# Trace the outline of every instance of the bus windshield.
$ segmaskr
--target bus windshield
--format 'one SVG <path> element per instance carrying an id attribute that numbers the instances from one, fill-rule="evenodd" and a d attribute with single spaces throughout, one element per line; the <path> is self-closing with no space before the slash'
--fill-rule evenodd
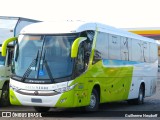
<path id="1" fill-rule="evenodd" d="M 15 68 L 15 76 L 23 78 L 21 80 L 29 79 L 36 80 L 36 79 L 40 80 L 44 80 L 60 78 L 71 76 L 72 72 L 73 64 L 73 62 L 70 56 L 71 52 L 71 46 L 74 40 L 76 39 L 77 35 L 73 34 L 67 34 L 63 35 L 20 35 L 18 40 L 19 42 L 15 51 L 15 62 L 14 60 Z"/>
<path id="2" fill-rule="evenodd" d="M 5 57 L 1 56 L 1 51 L 0 54 L 0 65 L 4 65 L 5 63 Z"/>

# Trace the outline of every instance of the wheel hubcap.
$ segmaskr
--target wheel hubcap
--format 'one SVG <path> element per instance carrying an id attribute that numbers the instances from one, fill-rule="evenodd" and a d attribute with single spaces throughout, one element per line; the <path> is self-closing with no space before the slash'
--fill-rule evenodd
<path id="1" fill-rule="evenodd" d="M 4 89 L 2 93 L 2 97 L 3 103 L 4 104 L 8 103 L 9 100 L 8 95 L 9 91 L 6 89 Z"/>
<path id="2" fill-rule="evenodd" d="M 90 108 L 94 108 L 96 104 L 96 99 L 95 95 L 92 94 L 91 97 L 90 102 L 90 106 L 89 104 Z"/>
<path id="3" fill-rule="evenodd" d="M 2 95 L 3 98 L 7 98 L 8 92 L 5 90 Z"/>
<path id="4" fill-rule="evenodd" d="M 143 94 L 141 90 L 139 97 L 140 102 L 144 101 L 143 100 Z"/>

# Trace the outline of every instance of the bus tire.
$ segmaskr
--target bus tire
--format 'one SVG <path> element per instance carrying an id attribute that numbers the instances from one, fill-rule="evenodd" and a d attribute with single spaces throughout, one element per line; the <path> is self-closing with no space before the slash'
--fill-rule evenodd
<path id="1" fill-rule="evenodd" d="M 50 108 L 51 107 L 34 107 L 34 109 L 38 112 L 48 112 Z"/>
<path id="2" fill-rule="evenodd" d="M 1 106 L 5 107 L 10 105 L 9 94 L 9 83 L 7 82 L 6 84 L 5 82 L 2 88 L 2 91 L 0 101 L 0 106 Z"/>
<path id="3" fill-rule="evenodd" d="M 145 90 L 143 85 L 141 85 L 139 89 L 139 91 L 138 98 L 130 100 L 128 100 L 129 105 L 130 104 L 139 105 L 144 103 L 144 96 Z"/>
<path id="4" fill-rule="evenodd" d="M 90 97 L 90 102 L 89 106 L 87 106 L 85 107 L 85 111 L 94 111 L 98 110 L 99 106 L 99 97 L 98 93 L 96 89 L 93 89 Z"/>

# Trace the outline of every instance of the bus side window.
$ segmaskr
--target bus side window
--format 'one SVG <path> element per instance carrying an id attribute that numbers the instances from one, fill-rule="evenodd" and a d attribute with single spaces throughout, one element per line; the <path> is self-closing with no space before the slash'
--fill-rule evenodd
<path id="1" fill-rule="evenodd" d="M 84 72 L 85 68 L 85 61 L 84 57 L 85 53 L 84 47 L 84 43 L 81 43 L 79 47 L 78 54 L 76 61 L 75 67 L 76 69 L 76 73 L 75 71 L 77 77 L 78 76 L 83 72 Z"/>
<path id="2" fill-rule="evenodd" d="M 8 50 L 8 57 L 7 66 L 10 66 L 12 64 L 13 56 L 13 50 L 9 49 Z"/>
<path id="3" fill-rule="evenodd" d="M 86 31 L 82 32 L 80 36 L 83 37 L 88 37 L 86 38 L 88 39 L 83 42 L 84 46 L 84 53 L 85 51 L 84 56 L 84 60 L 85 64 L 84 62 L 85 66 L 85 70 L 86 70 L 88 66 L 89 60 L 91 54 L 92 44 L 94 36 L 94 31 Z"/>
<path id="4" fill-rule="evenodd" d="M 97 37 L 96 45 L 94 53 L 93 65 L 94 64 L 100 60 L 103 59 L 108 59 L 108 51 L 109 53 L 108 46 L 109 38 L 109 34 L 101 32 L 98 32 Z"/>
<path id="5" fill-rule="evenodd" d="M 89 42 L 84 41 L 84 57 L 85 67 L 85 71 L 87 69 L 89 62 L 89 60 L 91 52 L 91 43 Z"/>
<path id="6" fill-rule="evenodd" d="M 7 58 L 0 55 L 0 65 L 4 65 L 5 63 L 5 59 Z M 1 51 L 0 53 L 1 55 Z"/>
<path id="7" fill-rule="evenodd" d="M 120 60 L 121 59 L 120 52 L 120 36 L 116 35 L 114 35 L 110 34 L 109 37 L 109 59 L 115 59 Z"/>
<path id="8" fill-rule="evenodd" d="M 149 50 L 150 54 L 149 52 L 150 56 L 150 61 L 151 63 L 155 62 L 158 58 L 158 52 L 157 45 L 152 43 L 151 42 L 149 46 L 150 48 L 150 52 Z"/>
<path id="9" fill-rule="evenodd" d="M 142 62 L 143 58 L 142 60 L 142 45 L 140 40 L 133 39 L 132 42 L 132 61 L 135 61 Z"/>
<path id="10" fill-rule="evenodd" d="M 143 61 L 145 62 L 149 62 L 149 44 L 147 42 L 143 42 L 143 48 L 142 46 L 143 52 Z"/>
<path id="11" fill-rule="evenodd" d="M 132 48 L 131 44 L 132 40 L 133 39 L 125 37 L 121 37 L 121 60 L 127 60 L 127 61 L 131 60 L 131 46 Z"/>

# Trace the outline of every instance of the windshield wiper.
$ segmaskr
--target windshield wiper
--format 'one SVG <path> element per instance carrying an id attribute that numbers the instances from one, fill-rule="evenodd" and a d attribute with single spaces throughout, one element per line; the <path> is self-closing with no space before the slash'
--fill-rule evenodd
<path id="1" fill-rule="evenodd" d="M 52 84 L 54 81 L 54 80 L 50 69 L 46 60 L 45 61 L 45 57 L 46 51 L 44 51 L 44 54 L 42 60 L 42 69 L 43 71 L 43 66 L 44 64 L 47 71 L 48 75 L 51 80 Z"/>
<path id="2" fill-rule="evenodd" d="M 37 53 L 35 60 L 34 58 L 30 65 L 27 69 L 22 77 L 21 81 L 24 81 L 26 77 L 28 77 L 32 70 L 31 67 L 35 67 L 35 72 L 36 70 L 36 68 L 39 54 L 39 49 Z"/>

